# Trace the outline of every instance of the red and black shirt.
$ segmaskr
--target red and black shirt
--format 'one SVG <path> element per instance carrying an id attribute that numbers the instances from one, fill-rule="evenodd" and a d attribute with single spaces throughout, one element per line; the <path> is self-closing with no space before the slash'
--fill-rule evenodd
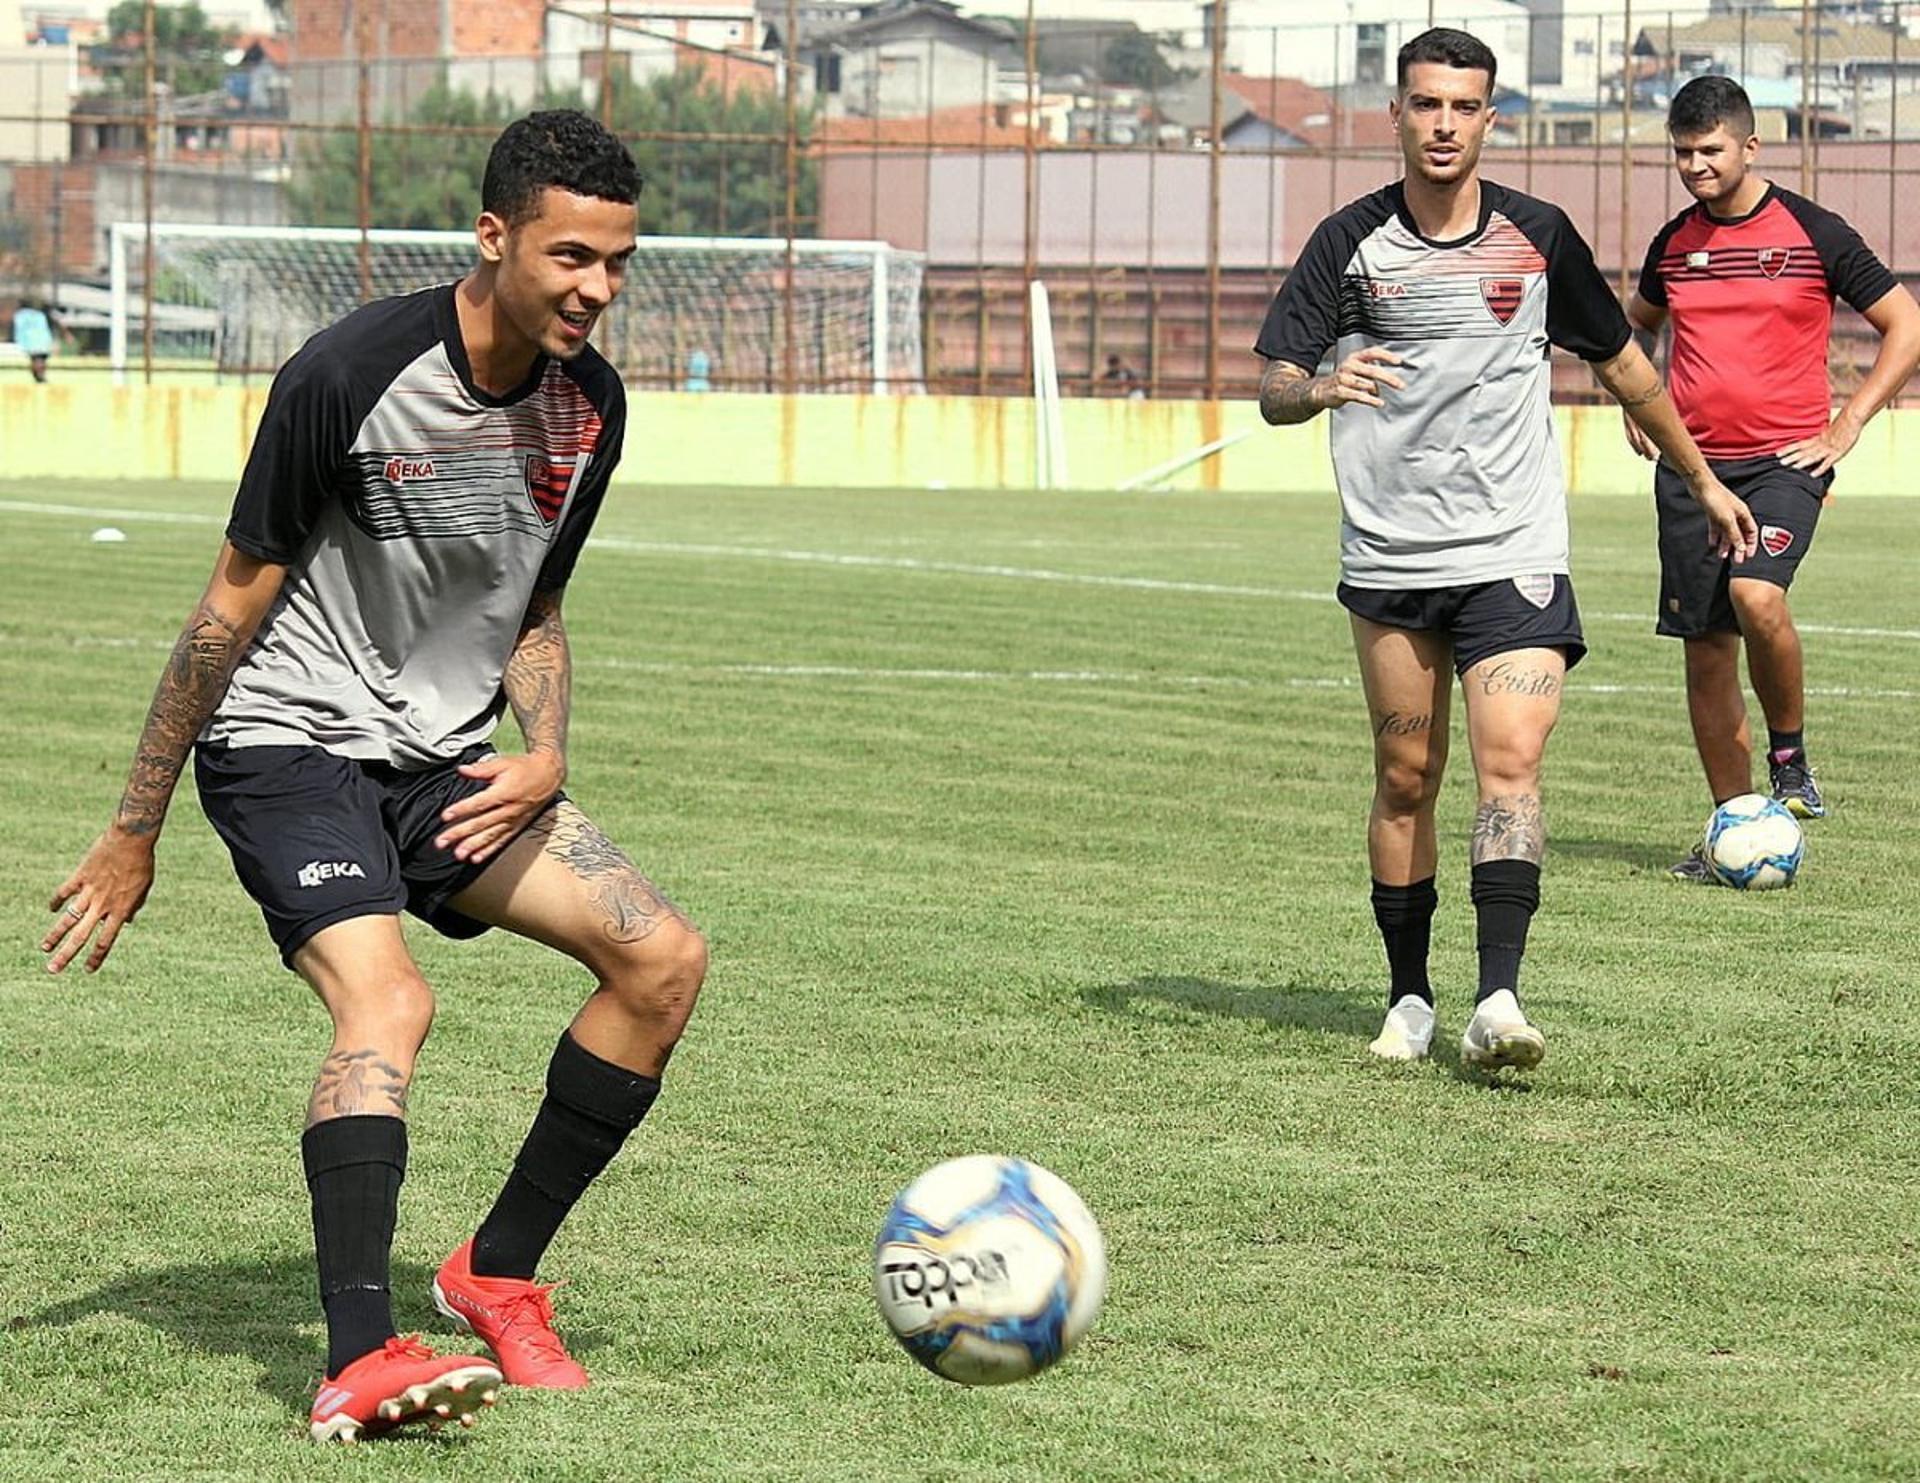
<path id="1" fill-rule="evenodd" d="M 1651 242 L 1637 290 L 1642 300 L 1670 311 L 1673 330 L 1669 383 L 1677 408 L 1704 455 L 1717 461 L 1762 457 L 1825 429 L 1831 403 L 1827 356 L 1835 296 L 1862 312 L 1898 285 L 1890 272 L 1842 217 L 1771 183 L 1754 211 L 1736 218 L 1716 217 L 1698 202 L 1668 223 Z"/>

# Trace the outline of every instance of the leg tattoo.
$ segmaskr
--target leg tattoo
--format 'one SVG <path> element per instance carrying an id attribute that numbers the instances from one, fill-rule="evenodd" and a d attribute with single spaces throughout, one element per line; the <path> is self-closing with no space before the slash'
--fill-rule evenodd
<path id="1" fill-rule="evenodd" d="M 563 806 L 553 810 L 527 831 L 543 838 L 544 851 L 589 885 L 594 907 L 604 919 L 603 930 L 614 942 L 633 943 L 647 938 L 669 919 L 692 931 L 691 921 L 579 810 Z"/>
<path id="2" fill-rule="evenodd" d="M 1537 864 L 1543 859 L 1546 835 L 1541 800 L 1536 794 L 1511 794 L 1497 796 L 1481 804 L 1477 812 L 1471 842 L 1470 863 L 1511 859 L 1528 861 Z"/>
<path id="3" fill-rule="evenodd" d="M 409 1078 L 371 1049 L 332 1052 L 324 1061 L 310 1099 L 307 1126 L 333 1118 L 367 1115 L 406 1118 Z"/>

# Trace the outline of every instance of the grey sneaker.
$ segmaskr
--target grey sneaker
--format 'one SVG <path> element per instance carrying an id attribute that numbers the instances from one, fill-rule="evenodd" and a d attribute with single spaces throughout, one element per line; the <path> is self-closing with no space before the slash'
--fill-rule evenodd
<path id="1" fill-rule="evenodd" d="M 1804 820 L 1825 817 L 1826 809 L 1813 772 L 1803 752 L 1796 752 L 1784 761 L 1770 763 L 1771 796 L 1798 818 Z"/>
<path id="2" fill-rule="evenodd" d="M 1725 885 L 1714 872 L 1706 857 L 1704 843 L 1696 843 L 1685 857 L 1669 869 L 1668 873 L 1671 878 L 1701 885 L 1716 886 Z"/>
<path id="3" fill-rule="evenodd" d="M 1491 1073 L 1507 1066 L 1523 1072 L 1539 1064 L 1545 1052 L 1545 1040 L 1541 1032 L 1527 1020 L 1512 991 L 1501 990 L 1477 1006 L 1462 1038 L 1461 1057 L 1464 1064 Z"/>

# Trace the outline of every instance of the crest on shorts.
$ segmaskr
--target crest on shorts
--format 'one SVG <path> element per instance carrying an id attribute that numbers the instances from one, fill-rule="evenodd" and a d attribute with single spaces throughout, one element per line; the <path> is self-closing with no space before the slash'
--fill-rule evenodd
<path id="1" fill-rule="evenodd" d="M 572 464 L 556 464 L 543 455 L 529 455 L 524 464 L 526 489 L 531 503 L 543 522 L 551 526 L 559 516 L 572 480 L 573 468 Z"/>
<path id="2" fill-rule="evenodd" d="M 1789 529 L 1769 524 L 1760 526 L 1759 534 L 1760 544 L 1769 556 L 1778 557 L 1785 553 L 1794 543 L 1795 536 Z"/>
<path id="3" fill-rule="evenodd" d="M 1787 266 L 1792 250 L 1784 247 L 1766 247 L 1759 250 L 1757 254 L 1758 265 L 1762 274 L 1771 279 L 1777 279 Z"/>
<path id="4" fill-rule="evenodd" d="M 1556 584 L 1554 574 L 1544 573 L 1527 575 L 1512 579 L 1515 588 L 1523 598 L 1538 609 L 1545 610 L 1552 601 Z"/>
<path id="5" fill-rule="evenodd" d="M 1485 305 L 1496 321 L 1504 326 L 1512 321 L 1522 301 L 1525 290 L 1524 280 L 1514 277 L 1482 277 L 1479 282 Z"/>

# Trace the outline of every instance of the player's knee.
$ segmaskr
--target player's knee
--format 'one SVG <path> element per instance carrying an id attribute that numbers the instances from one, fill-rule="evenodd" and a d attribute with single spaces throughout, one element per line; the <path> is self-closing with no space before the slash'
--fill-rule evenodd
<path id="1" fill-rule="evenodd" d="M 1785 590 L 1769 582 L 1754 580 L 1732 582 L 1729 587 L 1729 595 L 1744 634 L 1769 634 L 1787 626 L 1791 623 Z"/>
<path id="2" fill-rule="evenodd" d="M 632 1016 L 657 1023 L 668 1041 L 675 1040 L 691 1014 L 708 968 L 708 946 L 703 934 L 680 918 L 669 918 L 645 937 L 622 946 L 606 976 L 607 986 Z"/>
<path id="3" fill-rule="evenodd" d="M 1546 735 L 1508 738 L 1497 743 L 1485 743 L 1476 749 L 1475 763 L 1481 794 L 1485 797 L 1538 793 L 1546 740 Z"/>
<path id="4" fill-rule="evenodd" d="M 426 1038 L 437 1007 L 432 989 L 418 972 L 398 971 L 370 977 L 367 981 L 329 999 L 336 1024 L 349 1025 L 387 1041 L 418 1046 Z"/>
<path id="5" fill-rule="evenodd" d="M 1430 807 L 1438 797 L 1444 767 L 1438 759 L 1414 760 L 1394 759 L 1382 763 L 1377 770 L 1376 794 L 1379 804 L 1390 813 L 1405 814 L 1418 813 Z"/>

